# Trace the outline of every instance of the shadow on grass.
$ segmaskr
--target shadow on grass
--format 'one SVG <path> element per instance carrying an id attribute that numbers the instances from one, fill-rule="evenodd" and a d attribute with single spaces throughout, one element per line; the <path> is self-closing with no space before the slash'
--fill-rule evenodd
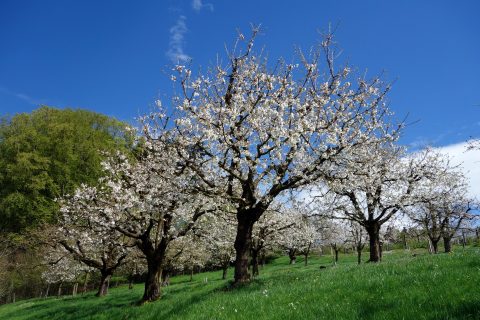
<path id="1" fill-rule="evenodd" d="M 448 312 L 451 319 L 480 319 L 480 301 L 471 301 L 469 302 L 463 303 L 453 308 Z"/>
<path id="2" fill-rule="evenodd" d="M 171 286 L 176 285 L 187 285 L 191 284 L 194 285 L 204 280 L 202 279 L 203 280 L 196 279 L 192 281 L 189 279 L 184 279 L 180 280 L 176 280 L 171 282 Z M 208 283 L 214 283 L 218 282 L 227 281 L 219 277 L 215 277 L 209 278 L 208 276 L 204 277 L 204 278 L 208 279 Z"/>
<path id="3" fill-rule="evenodd" d="M 136 319 L 138 314 L 142 314 L 142 318 L 159 319 L 182 318 L 182 315 L 187 315 L 191 310 L 195 308 L 197 304 L 209 299 L 213 294 L 220 291 L 226 285 L 219 284 L 215 285 L 211 283 L 207 284 L 197 281 L 189 282 L 182 285 L 177 284 L 170 286 L 167 290 L 163 290 L 162 297 L 157 301 L 139 305 L 138 300 L 134 300 L 135 309 L 129 309 L 130 312 L 123 313 L 124 318 L 129 318 Z M 129 307 L 124 304 L 118 307 Z M 221 282 L 219 280 L 211 282 L 216 283 Z M 147 315 L 151 312 L 151 316 Z"/>
<path id="4" fill-rule="evenodd" d="M 470 301 L 454 306 L 448 306 L 447 311 L 426 307 L 418 310 L 408 310 L 407 315 L 396 312 L 397 307 L 395 303 L 391 302 L 377 301 L 376 303 L 368 302 L 363 302 L 357 310 L 357 319 L 378 319 L 382 318 L 386 315 L 388 315 L 388 319 L 405 319 L 417 317 L 424 319 L 430 319 L 434 320 L 439 319 L 439 314 L 441 314 L 442 319 L 480 319 L 480 301 Z M 412 316 L 412 312 L 415 314 Z"/>
<path id="5" fill-rule="evenodd" d="M 113 295 L 99 298 L 92 295 L 72 298 L 61 298 L 55 301 L 55 299 L 39 300 L 25 308 L 22 308 L 22 312 L 28 315 L 25 319 L 63 319 L 67 317 L 76 319 L 89 318 L 94 318 L 97 314 L 115 309 L 120 309 L 134 304 L 138 300 L 130 295 L 124 293 L 119 295 Z M 13 318 L 18 315 L 18 310 L 12 310 L 11 312 L 3 314 L 5 319 Z"/>
<path id="6" fill-rule="evenodd" d="M 250 282 L 235 284 L 233 280 L 228 281 L 224 284 L 216 288 L 213 292 L 236 292 L 249 291 L 256 290 L 264 286 L 266 282 L 264 279 L 258 277 L 254 277 Z"/>
<path id="7" fill-rule="evenodd" d="M 235 295 L 241 292 L 247 292 L 257 290 L 265 285 L 265 281 L 260 279 L 255 279 L 248 283 L 237 286 L 233 286 L 233 281 L 227 281 L 221 280 L 221 284 L 219 279 L 215 285 L 210 284 L 206 287 L 202 288 L 203 284 L 198 282 L 191 286 L 186 287 L 186 286 L 169 291 L 159 302 L 153 302 L 151 305 L 158 303 L 169 307 L 165 308 L 159 305 L 158 310 L 160 311 L 149 318 L 153 319 L 164 318 L 166 319 L 175 318 L 181 319 L 187 316 L 202 303 L 211 299 L 214 299 L 217 294 L 227 295 L 231 293 Z M 191 295 L 186 296 L 188 293 Z"/>

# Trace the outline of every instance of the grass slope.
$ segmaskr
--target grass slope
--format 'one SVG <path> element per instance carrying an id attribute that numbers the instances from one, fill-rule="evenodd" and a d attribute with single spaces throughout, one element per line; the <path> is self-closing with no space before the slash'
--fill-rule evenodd
<path id="1" fill-rule="evenodd" d="M 261 274 L 251 285 L 233 290 L 225 290 L 228 281 L 220 280 L 221 272 L 209 272 L 195 275 L 191 283 L 186 275 L 172 278 L 171 285 L 165 289 L 161 300 L 141 306 L 134 305 L 142 295 L 143 287 L 139 284 L 131 290 L 125 287 L 111 289 L 108 297 L 97 298 L 91 293 L 82 296 L 28 300 L 0 307 L 0 319 L 218 319 L 480 319 L 480 248 L 469 248 L 464 251 L 459 248 L 455 253 L 434 255 L 422 254 L 413 257 L 411 252 L 396 252 L 386 253 L 382 264 L 364 264 L 357 267 L 354 255 L 341 256 L 339 265 L 319 270 L 319 264 L 330 265 L 331 257 L 311 258 L 309 266 L 304 267 L 301 259 L 294 265 L 288 265 L 288 260 L 284 257 L 277 259 L 271 264 L 260 270 Z M 208 277 L 208 284 L 202 281 Z"/>

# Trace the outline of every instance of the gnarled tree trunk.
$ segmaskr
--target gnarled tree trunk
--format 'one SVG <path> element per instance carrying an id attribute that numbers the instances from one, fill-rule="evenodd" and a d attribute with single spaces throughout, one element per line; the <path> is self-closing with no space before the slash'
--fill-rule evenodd
<path id="1" fill-rule="evenodd" d="M 288 255 L 289 253 L 289 257 L 290 261 L 289 264 L 295 264 L 296 262 L 296 249 L 290 249 Z"/>
<path id="2" fill-rule="evenodd" d="M 451 239 L 452 237 L 445 236 L 443 237 L 444 243 L 444 249 L 445 253 L 450 253 L 452 249 L 451 243 Z"/>
<path id="3" fill-rule="evenodd" d="M 111 276 L 111 274 L 107 272 L 104 272 L 102 271 L 99 285 L 98 290 L 96 294 L 97 297 L 105 296 L 108 292 L 109 280 Z"/>
<path id="4" fill-rule="evenodd" d="M 436 239 L 434 239 L 430 238 L 431 243 L 434 255 L 435 254 L 439 253 L 438 252 L 438 244 L 440 240 L 440 238 Z"/>
<path id="5" fill-rule="evenodd" d="M 369 245 L 370 257 L 369 262 L 379 262 L 380 260 L 380 227 L 377 222 L 372 222 L 366 227 L 368 235 L 369 235 Z"/>
<path id="6" fill-rule="evenodd" d="M 149 302 L 154 301 L 160 298 L 161 294 L 159 279 L 161 278 L 161 264 L 154 261 L 148 261 L 147 259 L 148 267 L 147 272 L 147 276 L 145 281 L 145 285 L 144 294 L 142 298 L 142 302 Z"/>
<path id="7" fill-rule="evenodd" d="M 250 281 L 250 275 L 248 271 L 248 262 L 252 241 L 252 234 L 253 226 L 256 220 L 249 212 L 238 212 L 237 215 L 237 221 L 238 221 L 236 238 L 235 240 L 234 247 L 236 251 L 235 269 L 234 276 L 234 284 L 238 285 L 239 284 L 245 283 Z"/>

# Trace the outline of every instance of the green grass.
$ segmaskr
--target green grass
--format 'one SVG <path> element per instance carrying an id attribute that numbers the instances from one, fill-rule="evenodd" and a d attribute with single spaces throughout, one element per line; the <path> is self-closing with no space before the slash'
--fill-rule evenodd
<path id="1" fill-rule="evenodd" d="M 252 284 L 233 290 L 227 290 L 228 281 L 221 281 L 221 272 L 209 272 L 195 275 L 192 283 L 187 275 L 172 278 L 170 287 L 164 288 L 162 300 L 141 306 L 135 305 L 142 294 L 143 286 L 138 284 L 131 291 L 126 287 L 111 289 L 108 297 L 97 298 L 91 293 L 82 296 L 28 300 L 0 307 L 0 319 L 236 319 L 480 319 L 480 248 L 467 248 L 466 250 L 458 249 L 455 253 L 434 255 L 420 254 L 413 258 L 412 252 L 397 251 L 385 254 L 382 264 L 364 264 L 357 267 L 354 255 L 342 255 L 337 266 L 331 267 L 331 257 L 311 258 L 309 267 L 304 267 L 300 256 L 295 265 L 288 265 L 287 257 L 278 258 L 261 270 L 261 275 Z M 320 264 L 330 266 L 325 269 L 319 269 Z M 202 282 L 206 276 L 209 283 Z"/>

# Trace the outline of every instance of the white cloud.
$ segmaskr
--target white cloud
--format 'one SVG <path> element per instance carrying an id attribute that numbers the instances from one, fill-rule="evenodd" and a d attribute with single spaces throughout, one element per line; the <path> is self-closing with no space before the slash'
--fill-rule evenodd
<path id="1" fill-rule="evenodd" d="M 169 59 L 174 63 L 178 63 L 185 62 L 191 59 L 189 55 L 185 53 L 185 49 L 184 48 L 186 43 L 185 40 L 185 35 L 188 30 L 186 24 L 186 16 L 181 15 L 176 22 L 175 25 L 170 28 L 170 35 L 169 48 L 166 54 Z"/>
<path id="2" fill-rule="evenodd" d="M 207 8 L 211 11 L 213 12 L 214 9 L 213 4 L 209 3 L 203 3 L 202 0 L 193 0 L 192 3 L 192 8 L 196 11 L 198 12 L 202 10 L 202 8 Z"/>
<path id="3" fill-rule="evenodd" d="M 470 195 L 479 199 L 480 199 L 480 151 L 479 149 L 467 151 L 468 142 L 463 142 L 436 148 L 440 151 L 440 152 L 449 156 L 453 165 L 460 165 L 465 174 L 470 180 Z"/>
<path id="4" fill-rule="evenodd" d="M 199 11 L 201 10 L 202 6 L 202 0 L 193 0 L 192 2 L 192 6 L 194 10 Z"/>

